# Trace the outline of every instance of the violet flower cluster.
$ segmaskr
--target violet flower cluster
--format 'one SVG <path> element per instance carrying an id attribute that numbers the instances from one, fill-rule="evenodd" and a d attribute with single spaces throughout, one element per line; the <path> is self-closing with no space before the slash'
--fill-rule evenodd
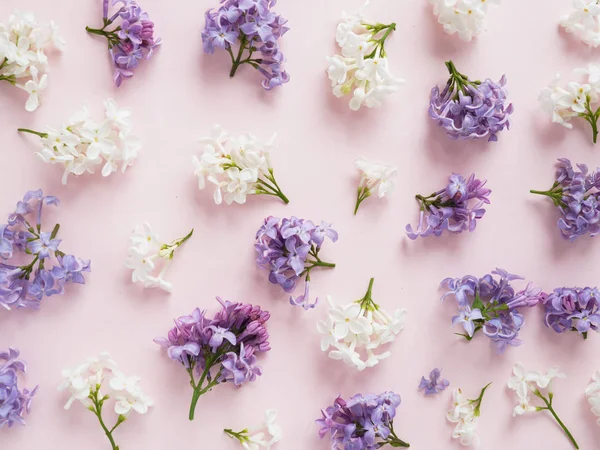
<path id="1" fill-rule="evenodd" d="M 19 350 L 10 347 L 7 352 L 0 352 L 0 429 L 6 425 L 10 428 L 16 424 L 25 425 L 24 414 L 30 414 L 30 408 L 32 399 L 38 389 L 37 385 L 32 391 L 25 388 L 20 390 L 18 386 L 18 372 L 25 373 L 26 369 L 26 365 L 24 361 L 18 359 L 19 355 Z"/>
<path id="2" fill-rule="evenodd" d="M 600 322 L 600 291 L 596 288 L 571 288 L 565 287 L 556 289 L 544 299 L 545 311 L 545 324 L 559 334 L 568 331 L 576 331 L 586 339 L 589 331 L 599 332 Z"/>
<path id="3" fill-rule="evenodd" d="M 155 342 L 167 350 L 167 354 L 171 359 L 181 363 L 188 373 L 193 391 L 193 395 L 188 418 L 193 421 L 197 400 L 218 384 L 232 383 L 238 388 L 246 383 L 255 381 L 262 371 L 257 364 L 257 356 L 270 350 L 269 336 L 265 325 L 271 314 L 254 305 L 230 302 L 217 297 L 222 309 L 211 318 L 205 312 L 197 308 L 189 315 L 183 316 L 175 320 L 175 327 L 169 331 L 167 338 L 155 338 Z"/>
<path id="4" fill-rule="evenodd" d="M 506 90 L 504 88 L 507 76 L 503 75 L 499 82 L 495 83 L 488 78 L 484 81 L 473 81 L 458 71 L 451 60 L 445 64 L 450 74 L 447 84 L 441 92 L 437 85 L 432 89 L 430 99 L 429 116 L 444 128 L 449 138 L 454 139 L 477 139 L 488 137 L 488 141 L 498 141 L 497 133 L 510 127 L 510 116 L 514 110 L 512 103 L 508 103 Z"/>
<path id="5" fill-rule="evenodd" d="M 557 225 L 563 238 L 573 241 L 579 236 L 588 235 L 592 237 L 600 234 L 600 167 L 590 173 L 586 164 L 577 164 L 577 168 L 573 167 L 569 159 L 565 158 L 559 158 L 558 167 L 556 172 L 555 181 L 550 189 L 546 191 L 533 190 L 529 191 L 534 194 L 548 196 L 559 210 L 561 215 L 558 220 Z"/>
<path id="6" fill-rule="evenodd" d="M 90 261 L 84 261 L 70 254 L 66 254 L 59 249 L 61 242 L 57 237 L 60 225 L 56 224 L 51 231 L 42 231 L 42 214 L 44 206 L 58 206 L 60 200 L 53 196 L 44 196 L 42 190 L 28 191 L 22 200 L 17 203 L 16 210 L 8 216 L 8 223 L 0 225 L 0 306 L 9 310 L 13 308 L 39 308 L 42 298 L 64 293 L 65 285 L 72 283 L 85 284 L 83 272 L 90 272 Z M 23 257 L 31 257 L 30 263 L 21 265 Z"/>
<path id="7" fill-rule="evenodd" d="M 486 211 L 483 206 L 490 203 L 489 197 L 491 190 L 485 188 L 486 180 L 478 180 L 473 173 L 468 179 L 453 172 L 446 187 L 428 196 L 416 195 L 416 199 L 420 204 L 420 219 L 415 231 L 410 224 L 406 226 L 406 232 L 409 238 L 414 240 L 420 237 L 426 237 L 432 235 L 439 236 L 445 231 L 453 233 L 460 233 L 467 230 L 471 232 L 475 230 L 477 221 L 483 217 Z"/>
<path id="8" fill-rule="evenodd" d="M 545 300 L 546 294 L 529 283 L 524 290 L 516 292 L 510 282 L 524 279 L 520 276 L 511 274 L 502 269 L 497 269 L 479 279 L 471 275 L 467 275 L 461 278 L 447 278 L 441 282 L 441 287 L 446 291 L 442 297 L 442 301 L 451 296 L 455 298 L 458 308 L 458 314 L 452 318 L 452 325 L 462 325 L 464 329 L 464 334 L 455 333 L 470 341 L 480 329 L 491 340 L 496 348 L 497 353 L 503 353 L 508 346 L 517 346 L 522 343 L 518 337 L 525 320 L 523 314 L 519 313 L 519 308 L 532 307 Z M 500 278 L 495 280 L 494 275 Z"/>
<path id="9" fill-rule="evenodd" d="M 365 395 L 357 394 L 346 401 L 339 396 L 334 400 L 334 405 L 320 411 L 323 417 L 315 422 L 320 426 L 319 435 L 321 439 L 329 434 L 331 441 L 331 450 L 351 450 L 376 449 L 388 445 L 395 447 L 411 447 L 408 443 L 398 438 L 393 426 L 393 421 L 396 415 L 396 410 L 401 402 L 400 396 L 390 391 L 378 395 L 370 394 Z"/>
<path id="10" fill-rule="evenodd" d="M 120 5 L 118 10 L 108 18 L 109 0 L 103 0 L 103 27 L 99 29 L 86 27 L 87 32 L 106 37 L 110 54 L 114 68 L 114 82 L 118 88 L 124 79 L 131 78 L 134 74 L 134 69 L 138 67 L 140 60 L 149 60 L 162 41 L 154 35 L 154 23 L 135 0 L 112 0 L 112 6 Z M 113 23 L 117 26 L 111 30 L 107 30 Z M 121 23 L 116 24 L 119 18 Z"/>
<path id="11" fill-rule="evenodd" d="M 283 67 L 285 58 L 280 49 L 279 40 L 288 30 L 286 19 L 272 11 L 277 0 L 220 0 L 221 4 L 218 9 L 210 9 L 205 12 L 206 25 L 202 35 L 204 53 L 213 54 L 215 49 L 224 49 L 229 53 L 232 63 L 230 77 L 234 76 L 241 65 L 248 64 L 258 70 L 264 77 L 262 84 L 264 89 L 269 90 L 288 82 L 290 77 Z"/>
<path id="12" fill-rule="evenodd" d="M 256 234 L 256 241 L 255 248 L 257 255 L 257 263 L 262 267 L 269 270 L 269 282 L 280 285 L 287 294 L 293 291 L 299 278 L 305 277 L 305 284 L 304 293 L 296 297 L 290 296 L 290 304 L 297 306 L 301 306 L 306 310 L 316 307 L 318 299 L 311 303 L 309 298 L 310 272 L 317 267 L 323 267 L 334 268 L 335 264 L 323 261 L 319 258 L 319 253 L 326 238 L 336 243 L 339 234 L 328 224 L 323 222 L 318 226 L 311 221 L 295 217 L 280 219 L 276 217 L 270 216 L 265 219 L 263 224 Z"/>

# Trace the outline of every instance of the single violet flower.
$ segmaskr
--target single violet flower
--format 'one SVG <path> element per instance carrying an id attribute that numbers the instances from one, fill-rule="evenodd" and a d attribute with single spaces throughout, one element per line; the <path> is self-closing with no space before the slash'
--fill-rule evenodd
<path id="1" fill-rule="evenodd" d="M 435 368 L 430 372 L 429 379 L 422 377 L 418 389 L 423 391 L 424 395 L 428 396 L 430 395 L 439 394 L 443 391 L 450 385 L 449 381 L 441 377 L 441 369 Z"/>

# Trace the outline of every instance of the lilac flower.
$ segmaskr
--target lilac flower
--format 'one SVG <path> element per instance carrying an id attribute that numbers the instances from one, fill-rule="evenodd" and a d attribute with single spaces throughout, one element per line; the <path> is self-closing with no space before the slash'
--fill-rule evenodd
<path id="1" fill-rule="evenodd" d="M 506 83 L 506 76 L 502 76 L 499 82 L 495 83 L 488 79 L 484 81 L 472 81 L 466 76 L 457 71 L 452 61 L 447 61 L 446 65 L 450 74 L 450 78 L 442 92 L 437 86 L 432 89 L 431 94 L 429 112 L 430 117 L 446 130 L 447 135 L 452 139 L 477 139 L 488 137 L 488 141 L 497 141 L 497 133 L 510 127 L 510 116 L 514 110 L 512 103 L 508 104 L 506 92 L 503 87 Z"/>
<path id="2" fill-rule="evenodd" d="M 482 218 L 486 212 L 483 206 L 490 203 L 489 197 L 491 190 L 485 188 L 486 180 L 475 179 L 475 174 L 471 174 L 468 180 L 458 174 L 453 173 L 449 178 L 449 182 L 446 188 L 439 190 L 428 196 L 416 195 L 416 199 L 420 204 L 420 219 L 415 231 L 409 223 L 406 227 L 407 236 L 413 240 L 419 237 L 427 237 L 432 235 L 439 236 L 446 231 L 453 233 L 460 233 L 464 231 L 474 231 L 478 220 Z"/>
<path id="3" fill-rule="evenodd" d="M 322 261 L 319 256 L 322 245 L 327 237 L 334 243 L 338 238 L 338 233 L 332 229 L 330 224 L 323 222 L 318 227 L 311 221 L 294 217 L 281 219 L 269 216 L 264 221 L 256 236 L 255 250 L 257 254 L 257 264 L 269 271 L 269 281 L 273 284 L 279 284 L 285 292 L 290 293 L 295 289 L 297 280 L 303 276 L 305 277 L 305 287 L 304 294 L 296 297 L 290 297 L 290 304 L 302 306 L 305 310 L 315 308 L 317 301 L 310 303 L 309 295 L 310 271 L 317 267 L 335 267 L 335 264 Z"/>
<path id="4" fill-rule="evenodd" d="M 142 10 L 135 0 L 116 0 L 111 3 L 120 7 L 109 19 L 108 14 L 108 1 L 103 3 L 103 18 L 104 26 L 100 29 L 85 27 L 89 33 L 104 36 L 108 41 L 109 51 L 114 67 L 114 82 L 118 88 L 124 79 L 133 77 L 134 70 L 141 60 L 148 60 L 161 43 L 161 39 L 154 36 L 154 22 L 150 20 L 148 14 Z M 117 19 L 121 19 L 119 24 L 112 30 L 107 30 Z"/>
<path id="5" fill-rule="evenodd" d="M 524 307 L 534 307 L 540 303 L 545 302 L 547 295 L 538 288 L 529 283 L 524 290 L 516 292 L 510 283 L 524 278 L 501 269 L 496 270 L 479 278 L 469 275 L 457 279 L 448 278 L 442 281 L 441 286 L 446 292 L 442 295 L 442 301 L 452 296 L 456 299 L 458 314 L 452 318 L 452 325 L 462 324 L 466 334 L 458 334 L 470 341 L 477 332 L 481 330 L 493 343 L 498 354 L 504 352 L 508 346 L 517 346 L 522 343 L 518 338 L 519 332 L 524 324 L 524 317 L 517 309 Z"/>
<path id="6" fill-rule="evenodd" d="M 600 167 L 590 174 L 587 166 L 579 163 L 576 170 L 568 159 L 560 157 L 554 183 L 550 189 L 546 191 L 530 190 L 534 194 L 548 196 L 559 210 L 561 215 L 556 223 L 563 238 L 573 241 L 580 236 L 587 235 L 594 237 L 600 233 Z"/>
<path id="7" fill-rule="evenodd" d="M 409 447 L 410 445 L 396 436 L 393 425 L 393 420 L 396 414 L 396 409 L 401 403 L 400 397 L 392 392 L 385 392 L 379 395 L 368 394 L 368 395 L 357 394 L 351 398 L 347 402 L 340 397 L 336 398 L 333 405 L 321 411 L 323 417 L 315 422 L 320 427 L 319 434 L 322 440 L 328 433 L 330 436 L 332 449 L 357 450 L 380 448 L 387 445 L 394 447 Z"/>
<path id="8" fill-rule="evenodd" d="M 264 77 L 262 83 L 263 89 L 270 90 L 289 81 L 289 76 L 283 68 L 285 58 L 279 47 L 279 40 L 289 29 L 286 25 L 288 21 L 270 9 L 275 6 L 277 0 L 221 0 L 219 8 L 207 10 L 205 14 L 205 28 L 202 34 L 204 53 L 213 54 L 216 49 L 225 49 L 229 54 L 232 61 L 232 68 L 230 72 L 232 78 L 242 64 L 249 64 L 260 72 Z"/>
<path id="9" fill-rule="evenodd" d="M 56 224 L 51 232 L 42 231 L 42 214 L 44 206 L 56 206 L 60 203 L 57 198 L 52 196 L 44 196 L 41 190 L 28 192 L 18 204 L 15 211 L 9 215 L 8 223 L 0 226 L 0 287 L 0 305 L 9 310 L 13 308 L 39 308 L 44 297 L 63 294 L 65 285 L 69 283 L 85 284 L 83 272 L 90 272 L 90 262 L 82 260 L 72 255 L 67 255 L 58 248 L 62 241 L 56 238 L 60 227 Z M 31 258 L 29 264 L 17 265 L 10 264 L 13 257 L 21 262 L 23 254 Z"/>
<path id="10" fill-rule="evenodd" d="M 260 367 L 256 365 L 258 354 L 270 351 L 269 335 L 265 326 L 271 315 L 257 306 L 226 301 L 216 297 L 223 308 L 211 318 L 197 307 L 190 315 L 178 317 L 175 321 L 175 327 L 170 330 L 166 338 L 156 338 L 154 342 L 166 349 L 169 358 L 182 364 L 188 373 L 194 391 L 188 418 L 193 421 L 196 407 L 199 397 L 219 384 L 230 382 L 239 387 L 248 382 L 253 382 L 261 373 Z"/>
<path id="11" fill-rule="evenodd" d="M 423 376 L 421 379 L 418 389 L 423 391 L 426 396 L 437 394 L 441 393 L 444 390 L 450 385 L 449 381 L 441 377 L 441 369 L 435 368 L 430 372 L 429 379 L 427 379 Z"/>
<path id="12" fill-rule="evenodd" d="M 10 428 L 16 424 L 25 425 L 24 414 L 30 415 L 31 402 L 38 389 L 37 385 L 33 390 L 24 389 L 20 390 L 18 386 L 18 374 L 26 372 L 26 365 L 24 361 L 18 359 L 19 353 L 18 349 L 11 348 L 6 352 L 0 352 L 0 429 L 6 425 Z"/>
<path id="13" fill-rule="evenodd" d="M 576 331 L 586 339 L 590 330 L 599 332 L 600 324 L 600 291 L 596 288 L 569 288 L 565 287 L 555 289 L 544 301 L 546 311 L 545 318 L 546 325 L 558 333 L 562 333 L 566 331 Z"/>

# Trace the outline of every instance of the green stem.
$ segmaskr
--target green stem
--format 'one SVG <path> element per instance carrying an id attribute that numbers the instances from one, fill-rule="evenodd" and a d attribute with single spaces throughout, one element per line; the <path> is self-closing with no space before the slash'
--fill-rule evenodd
<path id="1" fill-rule="evenodd" d="M 397 436 L 393 428 L 393 423 L 390 423 L 390 432 L 391 434 L 385 442 L 385 443 L 390 445 L 393 447 L 400 447 L 409 448 L 410 444 L 404 441 Z"/>
<path id="2" fill-rule="evenodd" d="M 242 35 L 240 45 L 240 47 L 236 58 L 232 60 L 232 67 L 230 73 L 230 77 L 234 77 L 237 71 L 237 70 L 242 63 L 242 61 L 241 61 L 244 49 L 245 49 L 246 39 L 244 35 Z M 233 53 L 230 54 L 233 55 Z"/>
<path id="3" fill-rule="evenodd" d="M 21 132 L 33 134 L 38 136 L 41 138 L 48 138 L 48 134 L 46 133 L 38 132 L 30 129 L 22 128 L 18 128 L 17 132 Z"/>
<path id="4" fill-rule="evenodd" d="M 119 450 L 112 435 L 112 432 L 125 420 L 123 416 L 119 416 L 118 420 L 114 427 L 110 431 L 105 424 L 102 417 L 102 411 L 103 403 L 105 399 L 98 399 L 98 393 L 99 389 L 97 389 L 89 395 L 94 405 L 94 409 L 92 411 L 97 417 L 101 426 L 110 442 L 113 450 Z"/>
<path id="5" fill-rule="evenodd" d="M 546 409 L 550 412 L 564 432 L 570 440 L 573 445 L 576 449 L 580 449 L 576 441 L 571 433 L 559 417 L 552 406 L 552 401 L 550 397 L 550 401 L 540 394 L 538 396 L 542 399 L 547 406 Z"/>
<path id="6" fill-rule="evenodd" d="M 317 261 L 307 260 L 312 266 L 309 267 L 309 269 L 315 267 L 323 267 L 332 268 L 336 267 L 336 264 L 334 263 L 330 263 L 319 260 Z"/>
<path id="7" fill-rule="evenodd" d="M 358 188 L 357 197 L 357 199 L 354 210 L 354 215 L 356 215 L 360 205 L 365 199 L 371 195 L 370 190 L 365 186 Z"/>
<path id="8" fill-rule="evenodd" d="M 181 246 L 183 244 L 192 237 L 193 233 L 194 233 L 194 229 L 190 229 L 192 230 L 184 237 L 177 241 L 177 246 Z"/>
<path id="9" fill-rule="evenodd" d="M 103 29 L 95 29 L 88 26 L 85 27 L 86 31 L 91 34 L 94 34 L 108 37 L 108 36 L 113 33 L 109 32 L 108 32 Z"/>
<path id="10" fill-rule="evenodd" d="M 192 385 L 193 389 L 193 394 L 189 412 L 189 420 L 192 421 L 194 420 L 196 407 L 198 401 L 201 396 L 209 391 L 215 386 L 219 384 L 219 380 L 221 372 L 217 373 L 217 374 L 206 386 L 202 387 L 213 365 L 212 363 L 207 363 L 207 367 L 204 371 L 197 385 L 194 380 L 193 371 L 193 367 L 188 370 L 191 380 L 190 384 Z"/>
<path id="11" fill-rule="evenodd" d="M 267 178 L 273 185 L 269 184 L 268 182 L 263 180 L 259 178 L 256 182 L 260 185 L 261 191 L 257 192 L 261 195 L 270 195 L 275 196 L 281 199 L 285 204 L 289 204 L 289 200 L 281 190 L 277 184 L 273 176 Z"/>

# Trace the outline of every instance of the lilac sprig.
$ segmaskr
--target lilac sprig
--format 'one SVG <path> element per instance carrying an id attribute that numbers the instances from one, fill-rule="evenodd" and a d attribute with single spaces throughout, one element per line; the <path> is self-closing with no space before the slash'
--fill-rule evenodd
<path id="1" fill-rule="evenodd" d="M 441 92 L 437 85 L 432 89 L 430 99 L 429 116 L 443 128 L 451 139 L 477 139 L 488 137 L 488 141 L 498 141 L 497 134 L 504 129 L 510 129 L 510 116 L 514 110 L 513 105 L 507 101 L 507 93 L 504 88 L 507 79 L 504 74 L 497 84 L 489 79 L 482 81 L 471 81 L 468 77 L 457 70 L 452 61 L 447 61 L 446 66 L 450 74 L 447 84 Z"/>
<path id="2" fill-rule="evenodd" d="M 270 90 L 289 81 L 289 75 L 283 68 L 285 58 L 280 49 L 279 40 L 289 29 L 286 25 L 288 21 L 271 10 L 276 5 L 276 0 L 222 0 L 219 9 L 210 9 L 205 12 L 206 25 L 202 35 L 204 53 L 213 54 L 215 49 L 221 48 L 227 51 L 231 58 L 232 66 L 230 73 L 230 78 L 234 76 L 241 65 L 247 64 L 258 70 L 264 77 L 262 83 L 263 89 Z"/>
<path id="3" fill-rule="evenodd" d="M 161 43 L 161 39 L 154 36 L 154 23 L 135 0 L 112 0 L 112 5 L 121 5 L 117 11 L 108 18 L 109 0 L 103 0 L 103 27 L 99 29 L 86 27 L 87 32 L 106 37 L 110 54 L 114 68 L 114 82 L 118 88 L 124 79 L 134 76 L 134 69 L 138 66 L 140 61 L 150 59 L 154 52 Z M 114 24 L 115 28 L 111 30 L 106 29 Z M 120 18 L 120 24 L 114 23 Z"/>
<path id="4" fill-rule="evenodd" d="M 401 397 L 393 392 L 385 392 L 379 395 L 369 394 L 365 395 L 357 394 L 346 401 L 340 396 L 336 398 L 333 405 L 321 411 L 323 417 L 315 422 L 320 427 L 319 434 L 321 439 L 330 434 L 331 448 L 335 450 L 359 450 L 376 449 L 389 445 L 393 447 L 411 447 L 408 443 L 399 438 L 394 430 L 393 421 L 396 415 L 396 410 L 401 402 Z"/>
<path id="5" fill-rule="evenodd" d="M 19 359 L 19 351 L 14 348 L 9 348 L 8 352 L 0 352 L 0 429 L 6 425 L 10 428 L 16 424 L 25 425 L 24 414 L 30 415 L 31 402 L 39 387 L 37 386 L 31 390 L 25 388 L 20 390 L 18 384 L 18 374 L 26 372 L 26 363 Z"/>
<path id="6" fill-rule="evenodd" d="M 591 237 L 600 234 L 600 167 L 590 173 L 586 164 L 577 164 L 577 168 L 573 167 L 569 159 L 565 158 L 558 158 L 558 167 L 556 172 L 555 181 L 550 189 L 546 191 L 530 190 L 531 193 L 549 197 L 562 214 L 558 220 L 557 225 L 563 238 L 573 241 L 580 236 L 587 235 Z"/>
<path id="7" fill-rule="evenodd" d="M 452 318 L 452 325 L 462 325 L 466 333 L 454 333 L 470 341 L 480 329 L 487 337 L 491 339 L 499 354 L 504 352 L 508 346 L 517 346 L 522 343 L 518 337 L 525 320 L 523 314 L 519 313 L 520 308 L 536 306 L 539 302 L 544 302 L 547 295 L 538 288 L 529 283 L 524 290 L 516 292 L 510 283 L 516 280 L 524 280 L 521 276 L 511 274 L 502 269 L 497 269 L 479 279 L 471 275 L 467 275 L 461 278 L 447 278 L 442 281 L 441 288 L 446 291 L 441 298 L 442 302 L 448 297 L 454 296 L 458 307 L 458 314 Z M 500 278 L 495 280 L 494 275 Z"/>
<path id="8" fill-rule="evenodd" d="M 38 309 L 43 298 L 58 294 L 62 295 L 66 284 L 71 283 L 85 284 L 83 272 L 90 272 L 90 261 L 85 261 L 61 251 L 59 247 L 62 241 L 57 238 L 60 226 L 56 224 L 50 233 L 42 229 L 42 214 L 44 206 L 58 206 L 59 202 L 58 198 L 53 196 L 44 196 L 42 190 L 27 192 L 22 201 L 18 202 L 16 209 L 8 218 L 8 223 L 0 225 L 0 305 L 9 310 L 13 308 L 27 308 Z M 11 264 L 12 258 L 23 261 L 23 255 L 31 256 L 31 262 L 21 265 Z"/>
<path id="9" fill-rule="evenodd" d="M 310 275 L 312 270 L 319 267 L 334 268 L 336 264 L 323 261 L 319 255 L 326 237 L 336 243 L 339 234 L 327 223 L 323 222 L 318 226 L 311 221 L 295 217 L 280 219 L 276 217 L 270 216 L 265 219 L 263 224 L 256 234 L 256 242 L 255 247 L 258 265 L 269 270 L 269 282 L 280 285 L 286 293 L 292 292 L 296 287 L 298 278 L 305 277 L 304 293 L 296 297 L 290 296 L 290 304 L 297 306 L 301 306 L 306 310 L 316 307 L 318 299 L 311 303 L 309 297 Z"/>
<path id="10" fill-rule="evenodd" d="M 153 341 L 166 349 L 168 357 L 180 363 L 186 370 L 189 375 L 193 393 L 189 414 L 189 421 L 193 420 L 197 403 L 200 397 L 221 383 L 232 383 L 238 388 L 246 383 L 255 381 L 262 371 L 257 364 L 257 356 L 270 350 L 269 336 L 265 325 L 271 314 L 254 305 L 230 302 L 217 297 L 222 309 L 211 318 L 197 307 L 190 315 L 178 317 L 175 321 L 175 327 L 169 331 L 167 338 L 157 338 Z"/>
<path id="11" fill-rule="evenodd" d="M 586 339 L 589 331 L 599 332 L 600 322 L 600 291 L 596 288 L 571 288 L 564 287 L 557 288 L 551 293 L 547 297 L 544 301 L 545 309 L 545 320 L 546 326 L 553 329 L 556 333 L 562 333 L 568 331 L 576 331 Z"/>
<path id="12" fill-rule="evenodd" d="M 486 180 L 475 179 L 475 174 L 471 174 L 468 180 L 454 172 L 449 178 L 448 186 L 428 196 L 416 195 L 416 199 L 420 204 L 420 219 L 415 231 L 409 223 L 406 227 L 407 236 L 414 241 L 419 237 L 427 237 L 432 235 L 439 236 L 445 231 L 453 233 L 460 233 L 464 231 L 474 231 L 478 220 L 482 218 L 486 212 L 483 206 L 490 203 L 489 197 L 491 190 L 485 188 Z"/>

